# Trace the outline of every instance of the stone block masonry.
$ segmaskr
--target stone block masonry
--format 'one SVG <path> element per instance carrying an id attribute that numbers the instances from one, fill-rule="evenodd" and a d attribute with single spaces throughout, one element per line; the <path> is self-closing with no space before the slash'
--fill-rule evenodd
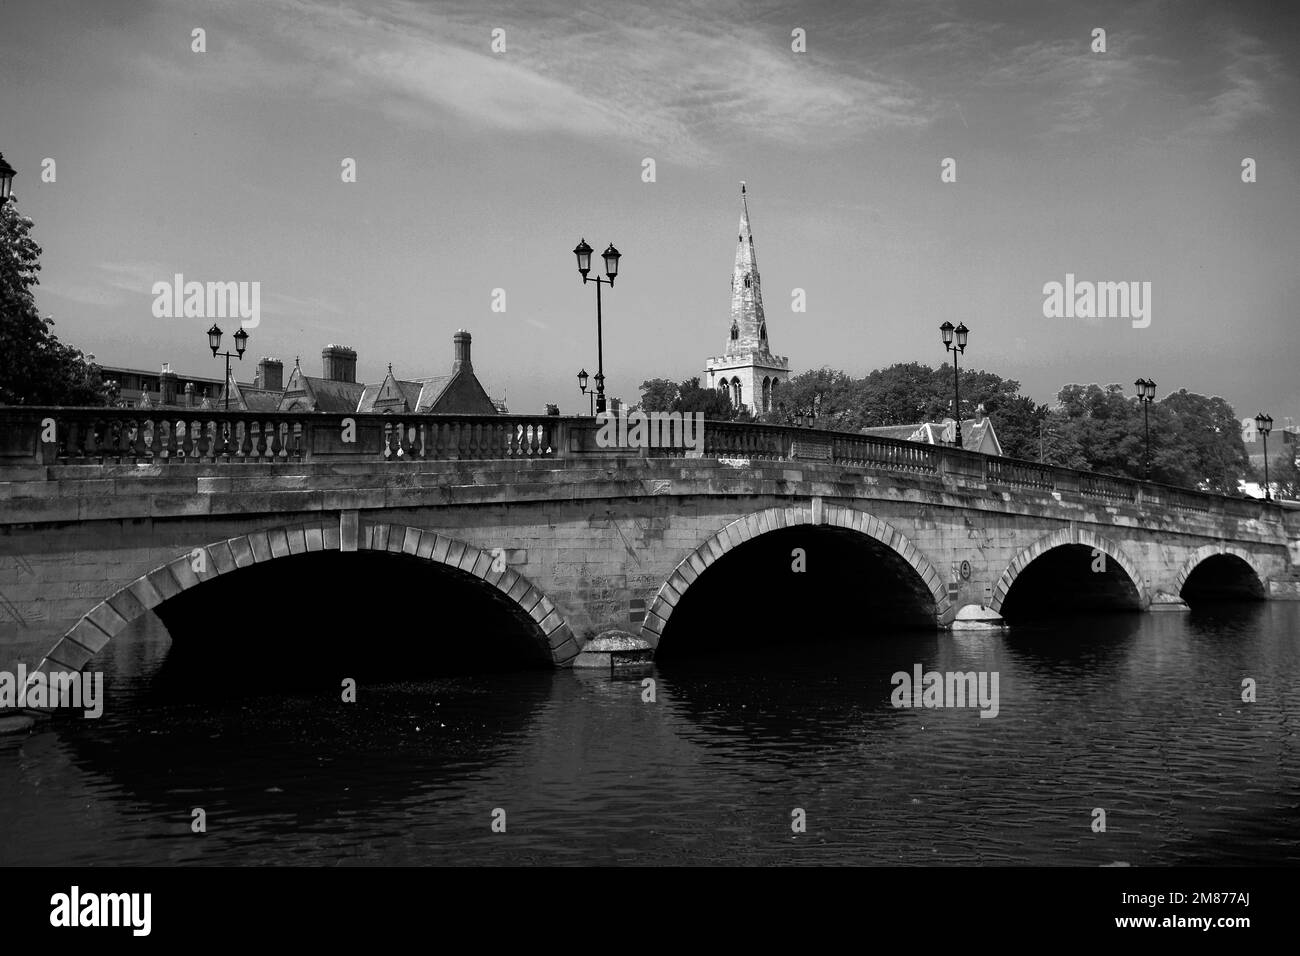
<path id="1" fill-rule="evenodd" d="M 635 630 L 654 647 L 677 604 L 713 563 L 777 529 L 818 525 L 861 537 L 898 556 L 922 592 L 931 595 L 935 624 L 947 625 L 962 605 L 987 603 L 996 611 L 1021 573 L 1056 547 L 1078 544 L 1103 554 L 1132 581 L 1144 605 L 1178 595 L 1192 572 L 1205 561 L 1226 554 L 1254 573 L 1269 599 L 1300 598 L 1293 556 L 1300 553 L 1300 512 L 1224 499 L 1220 506 L 1159 507 L 1003 486 L 953 474 L 884 474 L 841 464 L 755 460 L 743 469 L 712 459 L 632 457 L 598 468 L 561 461 L 288 463 L 280 465 L 183 465 L 135 470 L 115 465 L 53 466 L 0 487 L 0 668 L 21 660 L 32 666 L 65 639 L 98 649 L 142 611 L 212 578 L 312 551 L 385 550 L 454 568 L 467 587 L 494 589 L 535 626 L 535 638 L 558 667 L 570 661 L 588 639 L 608 629 Z M 194 549 L 204 550 L 206 570 L 193 569 Z M 494 568 L 493 549 L 501 549 L 507 569 Z"/>

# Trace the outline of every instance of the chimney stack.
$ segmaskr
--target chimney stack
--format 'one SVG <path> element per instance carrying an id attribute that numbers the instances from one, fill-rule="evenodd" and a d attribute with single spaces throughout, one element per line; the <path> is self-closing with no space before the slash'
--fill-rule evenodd
<path id="1" fill-rule="evenodd" d="M 194 407 L 195 401 L 195 386 L 193 382 L 188 382 L 184 389 L 184 407 L 189 408 Z"/>
<path id="2" fill-rule="evenodd" d="M 178 381 L 176 373 L 171 370 L 169 363 L 162 363 L 159 379 L 159 406 L 170 406 L 176 404 Z"/>
<path id="3" fill-rule="evenodd" d="M 334 344 L 329 344 L 322 351 L 323 375 L 326 380 L 352 383 L 356 383 L 356 367 L 357 353 L 351 348 Z"/>
<path id="4" fill-rule="evenodd" d="M 454 357 L 452 375 L 463 370 L 468 373 L 472 373 L 471 352 L 471 334 L 463 329 L 459 329 L 453 337 L 454 345 Z"/>
<path id="5" fill-rule="evenodd" d="M 283 363 L 279 358 L 263 357 L 258 362 L 255 384 L 258 388 L 276 391 L 283 391 Z"/>

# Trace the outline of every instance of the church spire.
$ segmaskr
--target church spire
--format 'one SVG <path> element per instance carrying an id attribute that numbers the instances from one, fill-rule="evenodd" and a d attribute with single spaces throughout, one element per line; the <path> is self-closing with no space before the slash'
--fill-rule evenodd
<path id="1" fill-rule="evenodd" d="M 739 226 L 732 287 L 731 324 L 727 345 L 727 354 L 752 351 L 768 352 L 769 348 L 757 266 L 747 204 L 747 185 L 741 181 L 742 208 Z"/>

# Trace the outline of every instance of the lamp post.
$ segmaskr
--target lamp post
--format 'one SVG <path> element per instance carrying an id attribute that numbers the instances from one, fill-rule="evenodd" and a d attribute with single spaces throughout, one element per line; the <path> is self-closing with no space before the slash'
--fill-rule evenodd
<path id="1" fill-rule="evenodd" d="M 1262 437 L 1263 443 L 1264 471 L 1264 487 L 1266 500 L 1271 500 L 1271 496 L 1268 472 L 1267 445 L 1267 438 L 1272 428 L 1273 420 L 1271 416 L 1261 412 L 1255 418 L 1257 430 Z"/>
<path id="2" fill-rule="evenodd" d="M 941 335 L 946 351 L 952 351 L 954 364 L 954 393 L 955 447 L 960 449 L 963 445 L 961 427 L 958 362 L 958 353 L 964 353 L 969 332 L 963 323 L 954 328 L 950 322 L 945 321 L 940 327 Z"/>
<path id="3" fill-rule="evenodd" d="M 0 154 L 0 208 L 9 201 L 12 191 L 12 183 L 13 179 L 16 174 L 16 170 L 5 161 L 2 154 Z"/>
<path id="4" fill-rule="evenodd" d="M 219 352 L 222 334 L 222 330 L 214 323 L 208 334 L 209 345 L 215 358 L 222 354 L 225 358 L 224 403 L 224 410 L 229 411 L 230 383 L 230 370 L 229 361 L 233 354 L 228 351 L 223 353 Z M 241 360 L 249 337 L 242 325 L 233 336 L 236 349 L 236 357 Z"/>
<path id="5" fill-rule="evenodd" d="M 585 285 L 589 280 L 596 283 L 598 355 L 598 370 L 595 378 L 596 386 L 595 411 L 602 413 L 606 411 L 606 401 L 604 391 L 602 323 L 600 285 L 605 284 L 613 285 L 618 272 L 618 265 L 620 254 L 611 242 L 603 254 L 607 278 L 589 276 L 592 249 L 583 238 L 574 250 L 578 263 L 578 269 Z"/>
<path id="6" fill-rule="evenodd" d="M 589 406 L 591 414 L 594 416 L 594 390 L 589 391 L 587 387 L 588 375 L 584 368 L 580 370 L 577 377 L 581 393 L 589 397 Z"/>
<path id="7" fill-rule="evenodd" d="M 1149 428 L 1149 407 L 1155 396 L 1156 383 L 1152 380 L 1140 378 L 1135 382 L 1138 398 L 1143 405 L 1144 413 L 1144 428 L 1145 442 L 1144 465 L 1144 480 L 1150 480 L 1150 451 Z"/>

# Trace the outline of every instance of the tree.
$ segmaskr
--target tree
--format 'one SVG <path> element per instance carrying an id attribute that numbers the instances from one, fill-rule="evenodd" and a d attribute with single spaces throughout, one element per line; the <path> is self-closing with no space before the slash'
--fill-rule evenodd
<path id="1" fill-rule="evenodd" d="M 1171 481 L 1221 493 L 1236 493 L 1239 481 L 1251 474 L 1248 456 L 1240 435 L 1240 424 L 1231 406 L 1221 397 L 1207 397 L 1182 389 L 1165 398 L 1152 408 L 1170 412 L 1170 417 L 1161 419 L 1170 426 L 1170 432 L 1161 435 L 1161 472 L 1177 480 Z"/>
<path id="2" fill-rule="evenodd" d="M 103 405 L 106 399 L 98 368 L 78 350 L 61 342 L 52 331 L 53 321 L 39 316 L 33 290 L 38 283 L 40 248 L 31 237 L 32 219 L 18 215 L 13 198 L 0 209 L 0 404 Z"/>
<path id="3" fill-rule="evenodd" d="M 700 378 L 696 376 L 675 385 L 669 379 L 655 378 L 642 383 L 642 400 L 637 408 L 645 412 L 678 412 L 689 413 L 702 412 L 706 420 L 717 421 L 750 420 L 748 413 L 738 414 L 732 405 L 729 394 L 726 390 L 703 388 L 700 384 Z"/>
<path id="4" fill-rule="evenodd" d="M 657 378 L 643 382 L 641 386 L 642 398 L 640 409 L 647 412 L 666 412 L 671 410 L 678 393 L 678 386 L 668 379 L 662 378 Z"/>
<path id="5" fill-rule="evenodd" d="M 1287 451 L 1270 461 L 1268 478 L 1274 495 L 1277 499 L 1300 500 L 1300 461 L 1289 449 Z M 1263 476 L 1261 467 L 1256 481 L 1263 485 Z"/>
<path id="6" fill-rule="evenodd" d="M 1232 494 L 1236 492 L 1239 480 L 1251 474 L 1236 415 L 1229 404 L 1220 397 L 1208 398 L 1182 389 L 1144 411 L 1138 398 L 1125 396 L 1122 385 L 1065 385 L 1048 419 L 1065 460 L 1050 460 L 1054 463 L 1116 476 L 1143 478 L 1146 447 L 1144 415 L 1150 413 L 1150 479 L 1170 484 Z"/>
<path id="7" fill-rule="evenodd" d="M 729 393 L 721 389 L 713 389 L 701 387 L 699 377 L 697 376 L 682 382 L 678 388 L 678 395 L 671 410 L 686 413 L 702 412 L 705 419 L 714 421 L 749 420 L 749 415 L 739 415 L 732 405 Z"/>

